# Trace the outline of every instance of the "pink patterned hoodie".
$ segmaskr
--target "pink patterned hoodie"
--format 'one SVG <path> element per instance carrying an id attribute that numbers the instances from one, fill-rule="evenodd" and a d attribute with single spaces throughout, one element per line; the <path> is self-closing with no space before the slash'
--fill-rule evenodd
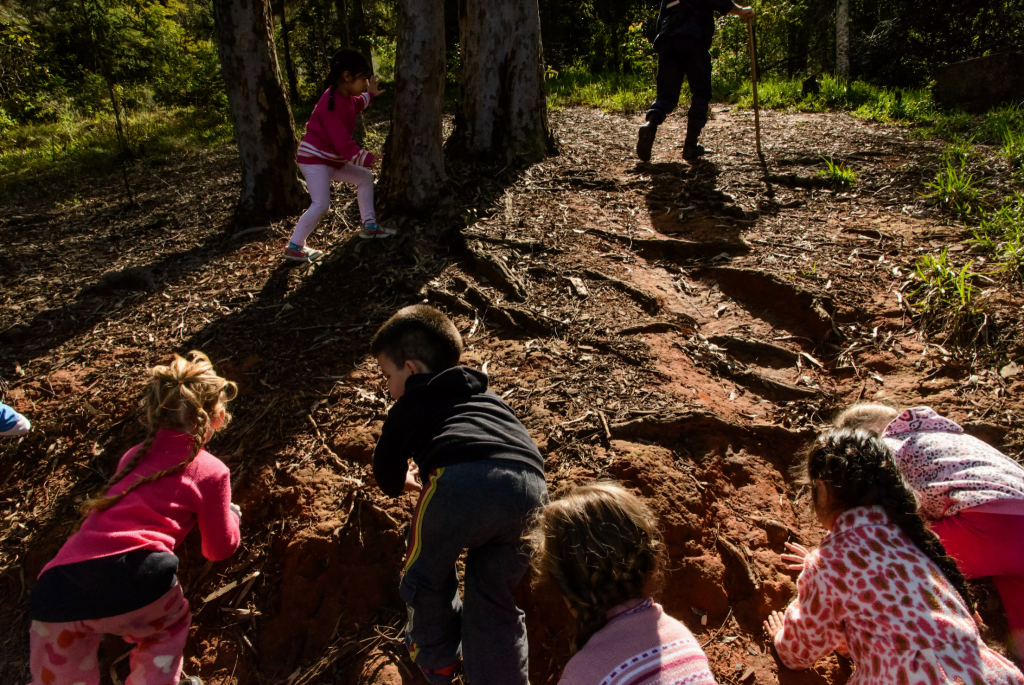
<path id="1" fill-rule="evenodd" d="M 332 90 L 328 89 L 323 94 L 314 109 L 299 147 L 296 160 L 300 164 L 327 165 L 339 168 L 348 162 L 363 167 L 372 167 L 375 155 L 363 149 L 353 140 L 353 136 L 357 115 L 369 105 L 373 98 L 372 94 L 365 92 L 357 96 L 346 96 L 337 88 L 334 92 L 334 110 L 329 109 Z"/>
<path id="2" fill-rule="evenodd" d="M 965 434 L 961 426 L 939 415 L 929 407 L 915 407 L 904 411 L 885 428 L 882 439 L 895 453 L 900 467 L 919 499 L 920 513 L 926 518 L 933 521 L 956 514 L 967 509 L 980 512 L 1024 515 L 1024 468 L 983 441 Z"/>

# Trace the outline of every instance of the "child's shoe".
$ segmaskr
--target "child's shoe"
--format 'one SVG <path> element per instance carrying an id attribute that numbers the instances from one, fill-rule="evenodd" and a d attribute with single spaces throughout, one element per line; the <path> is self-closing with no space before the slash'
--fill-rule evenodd
<path id="1" fill-rule="evenodd" d="M 395 232 L 394 230 L 380 226 L 376 221 L 369 221 L 364 223 L 359 235 L 360 238 L 364 239 L 387 238 L 392 236 Z"/>
<path id="2" fill-rule="evenodd" d="M 638 158 L 642 161 L 647 162 L 651 159 L 653 144 L 655 139 L 658 125 L 649 122 L 639 128 L 638 140 L 636 150 Z"/>
<path id="3" fill-rule="evenodd" d="M 204 685 L 203 681 L 197 676 L 185 676 L 183 675 L 178 685 Z"/>
<path id="4" fill-rule="evenodd" d="M 426 680 L 433 685 L 449 685 L 453 680 L 457 662 L 454 662 L 447 667 L 440 669 L 428 669 L 420 666 L 420 668 Z"/>
<path id="5" fill-rule="evenodd" d="M 323 255 L 322 251 L 312 249 L 307 246 L 298 246 L 293 243 L 289 243 L 284 254 L 286 259 L 303 262 L 310 262 L 315 261 Z"/>

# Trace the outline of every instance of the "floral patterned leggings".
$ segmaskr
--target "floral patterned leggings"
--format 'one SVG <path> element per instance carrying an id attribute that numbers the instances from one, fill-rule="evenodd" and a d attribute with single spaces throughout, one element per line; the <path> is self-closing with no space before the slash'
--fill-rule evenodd
<path id="1" fill-rule="evenodd" d="M 158 600 L 133 612 L 102 619 L 60 623 L 32 622 L 30 632 L 32 685 L 100 685 L 97 651 L 104 634 L 120 635 L 126 642 L 136 645 L 129 656 L 131 672 L 124 685 L 178 685 L 182 668 L 183 652 L 191 619 L 188 601 L 184 598 L 180 585 L 176 585 Z"/>

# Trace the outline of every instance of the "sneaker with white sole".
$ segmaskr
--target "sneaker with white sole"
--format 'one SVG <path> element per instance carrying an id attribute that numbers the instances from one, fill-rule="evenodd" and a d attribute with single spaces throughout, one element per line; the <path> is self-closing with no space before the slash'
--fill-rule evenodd
<path id="1" fill-rule="evenodd" d="M 310 262 L 318 260 L 324 253 L 318 250 L 312 249 L 307 246 L 303 246 L 299 249 L 295 249 L 290 246 L 285 249 L 284 255 L 286 259 L 303 262 Z"/>
<path id="2" fill-rule="evenodd" d="M 393 236 L 396 232 L 392 229 L 383 227 L 373 220 L 368 222 L 364 223 L 359 235 L 360 238 L 365 239 L 387 238 Z"/>

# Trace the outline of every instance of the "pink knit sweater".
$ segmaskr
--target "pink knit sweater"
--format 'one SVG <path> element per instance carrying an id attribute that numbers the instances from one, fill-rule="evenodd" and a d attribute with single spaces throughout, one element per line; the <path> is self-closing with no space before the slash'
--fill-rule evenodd
<path id="1" fill-rule="evenodd" d="M 623 605 L 608 612 L 610 618 L 606 626 L 591 637 L 579 652 L 570 659 L 559 681 L 559 685 L 700 685 L 716 685 L 706 657 L 692 633 L 680 622 L 664 613 L 661 606 L 649 599 L 636 606 Z"/>
<path id="2" fill-rule="evenodd" d="M 219 560 L 229 557 L 236 549 L 240 540 L 239 519 L 231 510 L 230 472 L 223 462 L 202 449 L 192 463 L 179 473 L 167 476 L 137 488 L 108 510 L 90 513 L 77 532 L 67 540 L 54 559 L 45 566 L 40 574 L 50 568 L 124 553 L 140 549 L 172 553 L 197 522 L 202 536 L 202 552 L 208 559 Z M 136 480 L 184 461 L 192 448 L 193 436 L 178 430 L 159 430 L 149 451 L 135 469 L 107 491 L 107 495 L 120 493 Z M 120 470 L 142 445 L 136 445 L 123 456 L 118 465 Z"/>
<path id="3" fill-rule="evenodd" d="M 357 115 L 370 104 L 373 98 L 372 94 L 365 92 L 357 96 L 346 96 L 337 88 L 334 93 L 334 109 L 329 109 L 331 90 L 327 89 L 323 94 L 314 109 L 299 147 L 296 160 L 300 164 L 316 164 L 340 167 L 347 163 L 351 163 L 364 167 L 372 167 L 374 155 L 363 149 L 353 140 L 353 136 Z"/>

